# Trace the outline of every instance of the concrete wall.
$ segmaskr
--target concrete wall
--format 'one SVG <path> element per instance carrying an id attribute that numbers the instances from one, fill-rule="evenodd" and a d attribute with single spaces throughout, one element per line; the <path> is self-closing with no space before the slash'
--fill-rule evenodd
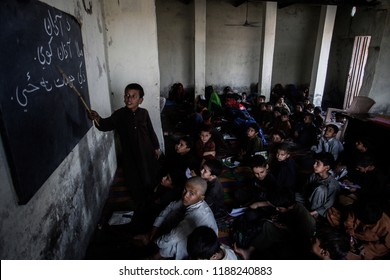
<path id="1" fill-rule="evenodd" d="M 364 79 L 359 95 L 368 96 L 374 99 L 376 103 L 370 112 L 388 114 L 390 113 L 390 94 L 389 90 L 390 82 L 389 66 L 390 60 L 390 12 L 389 14 L 390 3 L 383 1 L 381 5 L 368 8 L 358 8 L 354 17 L 350 16 L 351 10 L 348 6 L 339 8 L 336 16 L 335 31 L 333 37 L 326 83 L 323 104 L 324 108 L 331 107 L 342 108 L 344 96 L 355 36 L 371 35 L 371 42 L 368 51 L 368 55 L 364 73 Z"/>
<path id="2" fill-rule="evenodd" d="M 148 110 L 155 130 L 160 142 L 162 149 L 164 149 L 160 115 L 160 77 L 158 60 L 156 10 L 154 0 L 147 0 L 143 1 L 135 0 L 119 1 L 103 0 L 104 5 L 106 28 L 108 67 L 109 71 L 112 108 L 114 110 L 124 106 L 123 96 L 126 85 L 134 82 L 142 85 L 145 92 L 144 100 L 141 106 Z"/>
<path id="3" fill-rule="evenodd" d="M 102 207 L 108 192 L 108 188 L 116 168 L 116 160 L 113 137 L 112 133 L 99 133 L 92 127 L 84 137 L 26 205 L 18 205 L 2 142 L 0 144 L 0 259 L 79 259 L 83 258 L 87 246 L 101 213 Z M 103 35 L 103 23 L 101 5 L 99 0 L 88 1 L 92 8 L 92 13 L 88 14 L 79 1 L 45 0 L 44 2 L 72 15 L 79 19 L 82 24 L 82 30 L 91 106 L 108 115 L 111 111 L 108 89 L 107 68 L 105 59 Z"/>
<path id="4" fill-rule="evenodd" d="M 158 33 L 158 43 L 161 89 L 161 95 L 167 97 L 170 89 L 174 83 L 181 82 L 186 88 L 190 87 L 194 87 L 194 3 L 186 4 L 181 1 L 173 0 L 156 0 L 157 27 Z"/>
<path id="5" fill-rule="evenodd" d="M 290 84 L 300 85 L 310 83 L 314 51 L 315 53 L 316 36 L 318 28 L 318 22 L 320 15 L 320 6 L 315 6 L 296 4 L 278 10 L 276 32 L 273 70 L 272 77 L 272 85 L 279 83 L 283 85 Z"/>
<path id="6" fill-rule="evenodd" d="M 207 1 L 207 22 L 206 26 L 207 30 L 206 41 L 206 85 L 212 85 L 217 90 L 222 91 L 223 87 L 230 86 L 236 90 L 249 92 L 250 86 L 258 82 L 262 26 L 262 3 L 249 2 L 248 22 L 257 22 L 258 28 L 240 26 L 245 22 L 246 8 L 246 3 L 236 8 L 226 1 Z M 237 26 L 227 26 L 229 25 L 239 25 Z"/>
<path id="7" fill-rule="evenodd" d="M 380 42 L 374 47 L 375 53 L 377 53 L 378 59 L 374 70 L 373 71 L 373 79 L 372 86 L 369 92 L 368 96 L 374 99 L 377 102 L 371 110 L 371 112 L 375 113 L 379 113 L 383 114 L 390 115 L 390 73 L 389 69 L 390 63 L 390 2 L 385 2 L 387 3 L 383 3 L 382 9 L 377 11 L 382 16 L 384 24 L 383 27 L 383 35 Z"/>
<path id="8" fill-rule="evenodd" d="M 219 90 L 228 85 L 240 91 L 249 90 L 250 85 L 258 81 L 261 36 L 262 8 L 262 3 L 250 3 L 249 10 L 249 22 L 259 22 L 259 28 L 254 28 L 238 26 L 229 26 L 225 24 L 235 24 L 240 25 L 244 23 L 245 19 L 246 5 L 242 5 L 236 8 L 227 1 L 214 1 L 207 1 L 206 46 L 206 85 L 213 85 L 215 89 Z M 167 97 L 169 89 L 173 83 L 182 82 L 185 88 L 194 88 L 194 3 L 185 4 L 181 1 L 169 0 L 157 0 L 158 38 L 160 70 L 161 74 L 161 94 Z"/>
<path id="9" fill-rule="evenodd" d="M 235 8 L 229 1 L 213 0 L 207 2 L 206 69 L 206 85 L 213 85 L 216 90 L 221 91 L 227 85 L 239 91 L 247 91 L 258 82 L 261 44 L 262 36 L 263 6 L 262 2 L 249 2 L 248 22 L 257 22 L 258 28 L 240 26 L 245 22 L 246 10 L 246 3 Z M 278 10 L 273 76 L 273 83 L 292 84 L 302 84 L 310 82 L 310 77 L 320 10 L 320 6 L 296 5 Z M 193 3 L 185 4 L 181 1 L 169 0 L 157 0 L 158 39 L 161 80 L 161 95 L 167 96 L 170 86 L 176 82 L 182 82 L 185 87 L 193 88 L 193 66 Z"/>

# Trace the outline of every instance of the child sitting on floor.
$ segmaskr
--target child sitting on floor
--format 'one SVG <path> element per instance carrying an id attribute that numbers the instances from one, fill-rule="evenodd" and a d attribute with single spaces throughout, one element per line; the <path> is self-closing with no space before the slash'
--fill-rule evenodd
<path id="1" fill-rule="evenodd" d="M 248 206 L 256 202 L 266 202 L 268 199 L 268 195 L 275 190 L 278 186 L 275 178 L 269 171 L 269 166 L 267 160 L 261 155 L 256 155 L 251 158 L 250 166 L 254 177 L 253 183 L 250 188 L 244 189 L 240 189 L 236 190 L 234 194 L 234 198 L 235 202 L 238 207 Z"/>
<path id="2" fill-rule="evenodd" d="M 269 198 L 269 204 L 275 207 L 277 214 L 271 218 L 262 221 L 262 226 L 256 236 L 250 243 L 248 247 L 241 247 L 237 244 L 234 245 L 234 251 L 244 259 L 289 259 L 306 258 L 306 254 L 310 249 L 311 239 L 314 234 L 316 222 L 303 205 L 295 201 L 294 194 L 288 190 L 281 188 L 278 192 L 274 192 Z"/>
<path id="3" fill-rule="evenodd" d="M 317 129 L 313 122 L 314 118 L 314 115 L 310 113 L 305 113 L 303 118 L 303 122 L 299 124 L 295 127 L 294 136 L 294 141 L 296 144 L 298 149 L 302 151 L 309 150 L 312 146 L 316 144 L 317 140 L 317 136 L 318 134 Z"/>
<path id="4" fill-rule="evenodd" d="M 165 173 L 169 172 L 173 173 L 174 172 L 178 174 L 178 176 L 184 176 L 189 171 L 194 170 L 198 171 L 199 168 L 197 159 L 193 151 L 193 138 L 187 135 L 180 137 L 179 142 L 175 146 L 175 151 L 167 155 L 163 164 L 162 172 Z"/>
<path id="5" fill-rule="evenodd" d="M 284 143 L 278 147 L 275 159 L 271 162 L 270 167 L 271 172 L 274 176 L 279 186 L 287 188 L 295 192 L 296 176 L 297 178 L 296 171 L 296 165 L 294 160 L 291 156 L 291 149 L 289 144 Z"/>
<path id="6" fill-rule="evenodd" d="M 207 190 L 205 196 L 205 200 L 213 212 L 216 219 L 225 216 L 226 214 L 224 203 L 224 194 L 223 187 L 218 177 L 222 171 L 222 164 L 219 160 L 215 159 L 209 159 L 205 161 L 201 170 L 201 177 L 207 181 Z"/>
<path id="7" fill-rule="evenodd" d="M 200 138 L 201 139 L 197 140 L 195 148 L 196 148 L 196 154 L 198 159 L 199 165 L 199 169 L 205 160 L 210 158 L 214 158 L 216 155 L 216 147 L 215 143 L 212 138 L 212 126 L 208 125 L 203 125 L 200 130 L 200 135 L 199 133 Z M 196 173 L 198 174 L 197 170 Z"/>
<path id="8" fill-rule="evenodd" d="M 144 233 L 149 231 L 155 219 L 162 210 L 164 210 L 167 205 L 173 201 L 180 199 L 186 179 L 185 174 L 180 174 L 176 172 L 168 172 L 162 177 L 161 181 L 154 189 L 152 196 L 144 201 L 136 211 L 135 211 L 131 221 L 130 228 L 132 233 Z"/>
<path id="9" fill-rule="evenodd" d="M 186 246 L 188 236 L 196 227 L 203 226 L 207 226 L 213 229 L 216 234 L 218 233 L 218 228 L 212 211 L 204 200 L 205 195 L 207 188 L 207 184 L 205 180 L 197 176 L 188 179 L 185 185 L 181 200 L 172 202 L 162 211 L 153 224 L 153 228 L 149 234 L 135 237 L 145 246 L 153 242 L 158 246 L 158 252 L 151 258 L 156 259 L 184 259 L 188 257 Z"/>
<path id="10" fill-rule="evenodd" d="M 333 228 L 329 226 L 323 226 L 318 228 L 315 235 L 312 240 L 312 252 L 319 258 L 325 260 L 343 260 L 347 258 L 347 255 L 350 249 L 350 242 L 346 234 L 337 229 Z"/>
<path id="11" fill-rule="evenodd" d="M 372 156 L 368 154 L 360 156 L 355 165 L 356 169 L 355 172 L 347 176 L 349 177 L 342 181 L 342 185 L 346 187 L 342 189 L 340 197 L 343 205 L 351 204 L 360 199 L 374 199 L 378 201 L 378 203 L 385 203 L 388 198 L 389 191 L 386 187 L 386 177 L 382 170 L 377 167 L 375 162 Z"/>
<path id="12" fill-rule="evenodd" d="M 367 201 L 360 201 L 352 206 L 345 219 L 341 219 L 343 214 L 333 208 L 331 213 L 328 217 L 329 224 L 336 226 L 342 227 L 346 230 L 346 234 L 350 236 L 351 244 L 351 251 L 347 254 L 347 259 L 364 259 L 368 260 L 373 259 L 379 259 L 390 253 L 390 217 L 383 211 L 383 207 L 376 201 L 371 200 Z"/>
<path id="13" fill-rule="evenodd" d="M 338 134 L 339 129 L 336 125 L 332 124 L 329 124 L 325 126 L 325 130 L 323 135 L 316 146 L 312 146 L 311 150 L 315 152 L 316 153 L 324 152 L 328 152 L 332 154 L 336 162 L 339 158 L 340 154 L 344 149 L 343 144 L 337 139 L 336 138 L 337 132 Z"/>
<path id="14" fill-rule="evenodd" d="M 259 136 L 259 126 L 255 123 L 251 123 L 248 125 L 247 132 L 247 140 L 246 145 L 243 149 L 242 147 L 240 154 L 238 158 L 238 161 L 242 163 L 242 165 L 248 165 L 251 157 L 257 153 L 263 150 L 263 143 Z"/>
<path id="15" fill-rule="evenodd" d="M 314 159 L 315 159 L 314 168 L 314 173 L 310 177 L 306 186 L 304 190 L 307 203 L 307 207 L 310 211 L 311 215 L 316 218 L 321 217 L 326 217 L 327 210 L 332 207 L 338 194 L 339 188 L 339 182 L 333 177 L 329 171 L 334 167 L 334 159 L 332 154 L 327 152 L 323 152 L 321 153 L 315 154 Z"/>

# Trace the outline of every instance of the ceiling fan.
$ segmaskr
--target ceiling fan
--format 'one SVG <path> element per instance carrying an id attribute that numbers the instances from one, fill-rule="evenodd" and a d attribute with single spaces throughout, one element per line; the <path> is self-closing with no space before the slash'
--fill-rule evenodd
<path id="1" fill-rule="evenodd" d="M 227 26 L 235 26 L 252 27 L 261 27 L 255 24 L 258 24 L 258 22 L 249 22 L 248 19 L 248 12 L 249 0 L 247 0 L 246 3 L 246 13 L 245 22 L 242 24 L 224 24 Z"/>

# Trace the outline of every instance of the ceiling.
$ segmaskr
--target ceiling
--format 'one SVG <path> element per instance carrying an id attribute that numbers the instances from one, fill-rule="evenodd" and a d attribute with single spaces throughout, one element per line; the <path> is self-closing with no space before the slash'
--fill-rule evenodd
<path id="1" fill-rule="evenodd" d="M 380 4 L 380 1 L 374 0 L 305 0 L 276 0 L 278 1 L 269 0 L 269 1 L 278 3 L 278 8 L 282 8 L 295 4 L 309 4 L 322 5 L 353 6 L 374 6 Z M 237 7 L 247 2 L 247 1 L 247 0 L 230 0 L 231 4 L 235 7 Z M 263 2 L 265 1 L 249 0 L 248 1 L 251 2 Z"/>

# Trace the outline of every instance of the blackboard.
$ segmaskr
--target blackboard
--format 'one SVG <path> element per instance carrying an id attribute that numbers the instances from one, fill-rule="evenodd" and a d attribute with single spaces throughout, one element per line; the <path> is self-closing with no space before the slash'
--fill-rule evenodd
<path id="1" fill-rule="evenodd" d="M 1 135 L 19 204 L 26 204 L 86 133 L 92 124 L 87 118 L 86 111 L 75 92 L 69 86 L 56 67 L 60 67 L 66 73 L 89 106 L 89 97 L 83 46 L 80 24 L 74 17 L 55 8 L 38 1 L 0 0 L 0 123 Z"/>

